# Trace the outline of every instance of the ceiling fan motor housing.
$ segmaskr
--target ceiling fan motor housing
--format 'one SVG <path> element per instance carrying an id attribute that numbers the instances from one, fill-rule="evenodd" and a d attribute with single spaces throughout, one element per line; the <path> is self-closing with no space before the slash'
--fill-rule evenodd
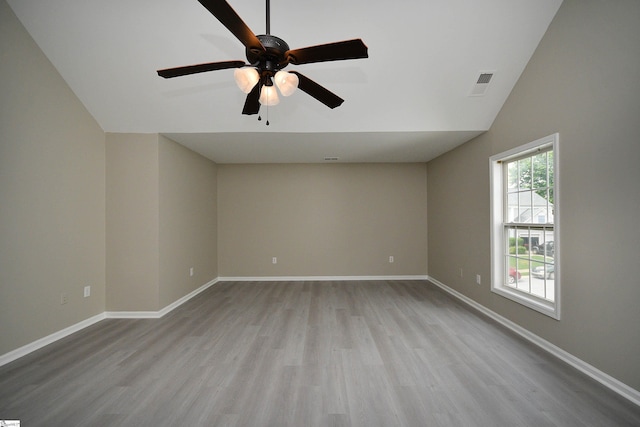
<path id="1" fill-rule="evenodd" d="M 257 37 L 266 50 L 267 53 L 248 48 L 246 50 L 246 56 L 249 63 L 254 64 L 258 64 L 260 70 L 275 72 L 289 65 L 285 53 L 290 50 L 288 44 L 280 38 L 272 35 L 257 35 Z"/>

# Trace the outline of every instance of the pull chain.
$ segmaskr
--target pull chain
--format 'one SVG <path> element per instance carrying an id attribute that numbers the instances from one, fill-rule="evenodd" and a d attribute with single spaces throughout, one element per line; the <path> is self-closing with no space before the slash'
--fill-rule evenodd
<path id="1" fill-rule="evenodd" d="M 266 109 L 267 110 L 266 117 L 266 126 L 269 126 L 270 124 L 268 119 L 269 107 L 267 104 Z M 263 120 L 262 119 L 261 115 L 259 115 L 257 120 L 259 121 Z"/>

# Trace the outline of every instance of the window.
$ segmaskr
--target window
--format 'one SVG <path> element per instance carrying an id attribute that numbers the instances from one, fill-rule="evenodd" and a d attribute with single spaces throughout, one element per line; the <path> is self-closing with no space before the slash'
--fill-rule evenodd
<path id="1" fill-rule="evenodd" d="M 558 217 L 558 134 L 555 134 L 491 157 L 490 161 L 491 185 L 491 221 L 492 291 L 554 318 L 560 319 L 560 303 Z"/>

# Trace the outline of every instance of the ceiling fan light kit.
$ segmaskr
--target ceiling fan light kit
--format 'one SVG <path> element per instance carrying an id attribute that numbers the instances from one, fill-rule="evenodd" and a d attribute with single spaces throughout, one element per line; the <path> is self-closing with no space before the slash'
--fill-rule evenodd
<path id="1" fill-rule="evenodd" d="M 297 75 L 281 70 L 276 73 L 274 78 L 276 85 L 280 91 L 281 94 L 286 97 L 292 95 L 298 87 L 299 83 L 299 79 Z"/>
<path id="2" fill-rule="evenodd" d="M 253 88 L 258 82 L 260 80 L 260 76 L 257 69 L 250 67 L 243 67 L 241 68 L 237 68 L 234 72 L 234 78 L 239 88 L 246 94 L 250 93 Z"/>
<path id="3" fill-rule="evenodd" d="M 262 87 L 260 94 L 259 101 L 261 105 L 270 106 L 274 106 L 279 104 L 279 98 L 275 86 L 266 86 L 266 85 Z"/>
<path id="4" fill-rule="evenodd" d="M 229 61 L 208 63 L 158 70 L 158 75 L 165 78 L 170 78 L 204 72 L 234 68 L 234 78 L 239 88 L 247 95 L 242 113 L 246 115 L 258 114 L 261 105 L 272 106 L 279 104 L 277 88 L 282 96 L 290 96 L 298 88 L 330 108 L 335 108 L 342 104 L 344 100 L 319 84 L 298 72 L 288 72 L 281 70 L 290 64 L 297 65 L 310 63 L 353 59 L 368 58 L 368 48 L 360 38 L 291 50 L 285 41 L 270 34 L 270 1 L 266 0 L 266 35 L 255 35 L 225 0 L 197 0 L 212 14 L 245 46 L 245 53 L 248 63 L 241 61 Z"/>

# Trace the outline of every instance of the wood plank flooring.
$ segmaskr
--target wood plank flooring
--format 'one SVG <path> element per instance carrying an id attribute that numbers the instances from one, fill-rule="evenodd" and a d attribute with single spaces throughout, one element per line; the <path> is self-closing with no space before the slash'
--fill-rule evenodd
<path id="1" fill-rule="evenodd" d="M 0 419 L 20 419 L 23 426 L 458 426 L 640 426 L 640 409 L 590 379 L 461 304 L 428 282 L 418 281 L 339 282 L 226 282 L 217 284 L 161 319 L 130 320 L 108 319 L 0 368 Z"/>

